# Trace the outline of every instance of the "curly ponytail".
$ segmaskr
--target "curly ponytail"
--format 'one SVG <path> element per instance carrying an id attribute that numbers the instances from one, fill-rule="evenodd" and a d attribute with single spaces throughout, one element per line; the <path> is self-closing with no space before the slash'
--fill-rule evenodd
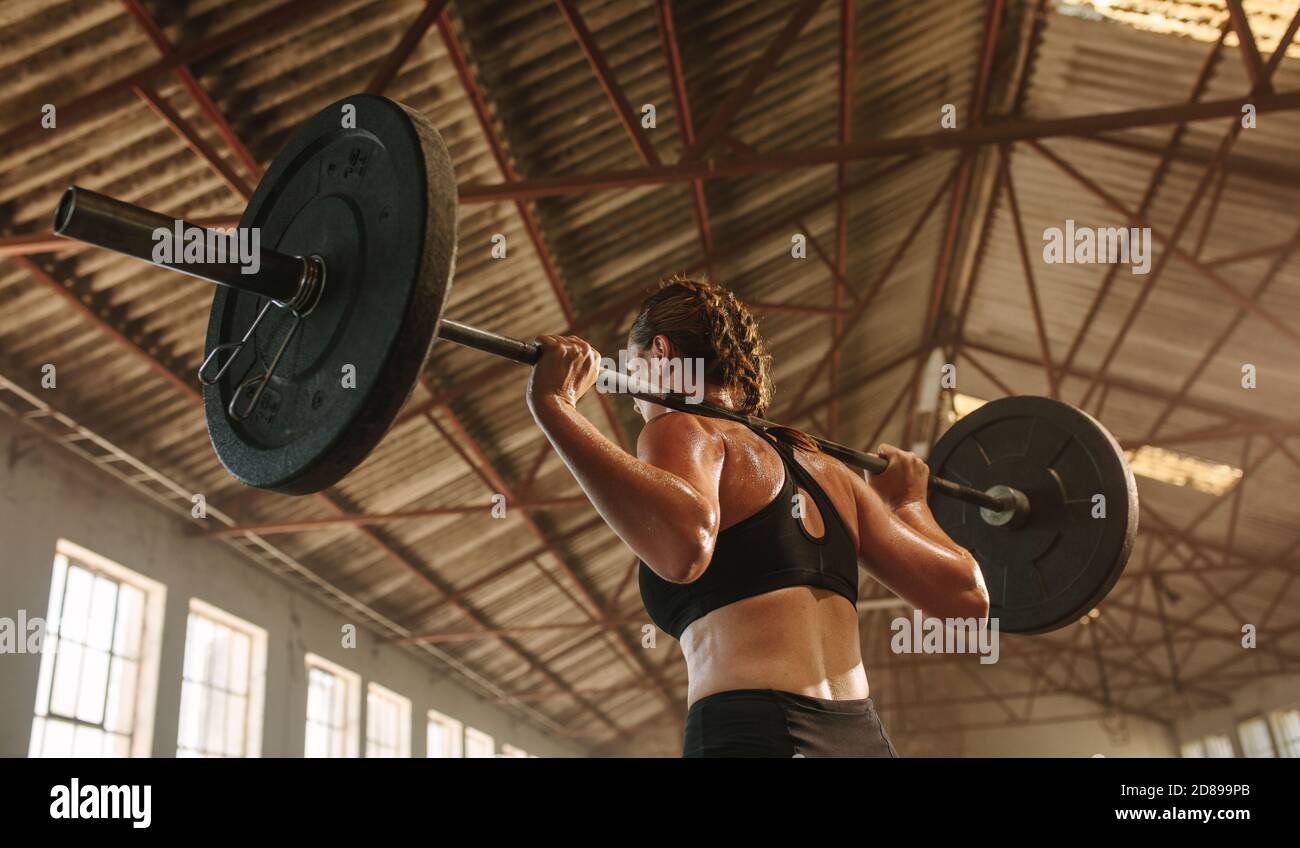
<path id="1" fill-rule="evenodd" d="M 700 282 L 681 275 L 673 275 L 661 281 L 659 289 L 642 303 L 630 332 L 630 341 L 639 348 L 648 348 L 656 335 L 663 335 L 671 342 L 680 358 L 702 359 L 706 379 L 730 391 L 736 401 L 735 410 L 760 417 L 770 405 L 774 387 L 770 372 L 771 360 L 753 314 L 731 291 L 710 283 Z M 774 427 L 768 431 L 782 441 L 805 450 L 817 451 L 817 443 L 808 435 L 792 428 Z"/>

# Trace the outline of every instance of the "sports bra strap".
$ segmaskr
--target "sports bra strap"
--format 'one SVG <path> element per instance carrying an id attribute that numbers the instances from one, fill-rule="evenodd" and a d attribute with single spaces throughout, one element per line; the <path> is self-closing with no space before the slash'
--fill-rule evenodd
<path id="1" fill-rule="evenodd" d="M 843 533 L 849 534 L 847 528 L 841 516 L 820 484 L 797 460 L 793 447 L 763 431 L 754 430 L 775 448 L 783 463 L 788 481 L 792 478 L 798 488 L 802 488 L 811 495 L 826 526 L 833 521 Z"/>

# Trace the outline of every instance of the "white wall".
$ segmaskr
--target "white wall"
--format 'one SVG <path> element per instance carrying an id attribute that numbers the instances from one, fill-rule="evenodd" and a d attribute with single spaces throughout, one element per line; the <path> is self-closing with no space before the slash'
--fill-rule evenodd
<path id="1" fill-rule="evenodd" d="M 186 536 L 184 522 L 148 502 L 117 481 L 55 445 L 47 443 L 10 418 L 0 415 L 0 616 L 15 620 L 21 608 L 30 616 L 45 616 L 56 540 L 64 538 L 165 584 L 167 593 L 153 745 L 154 756 L 175 756 L 185 633 L 190 598 L 196 597 L 269 631 L 263 756 L 302 756 L 304 743 L 306 698 L 304 652 L 311 651 L 362 675 L 363 686 L 371 680 L 412 700 L 412 755 L 425 756 L 425 712 L 435 709 L 494 736 L 498 747 L 505 742 L 541 756 L 576 756 L 585 753 L 569 741 L 555 739 L 479 697 L 417 657 L 383 642 L 360 621 L 354 621 L 241 557 L 220 542 Z M 0 653 L 0 756 L 26 755 L 35 703 L 39 656 Z M 349 650 L 341 647 L 341 626 L 357 623 L 357 647 Z"/>

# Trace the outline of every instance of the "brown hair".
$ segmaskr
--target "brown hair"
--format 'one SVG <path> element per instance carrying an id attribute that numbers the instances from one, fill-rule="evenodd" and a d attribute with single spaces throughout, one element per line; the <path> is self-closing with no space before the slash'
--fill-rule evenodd
<path id="1" fill-rule="evenodd" d="M 648 348 L 656 335 L 663 335 L 671 342 L 678 357 L 703 360 L 706 380 L 730 391 L 736 411 L 761 417 L 770 404 L 774 389 L 771 373 L 771 357 L 759 332 L 757 321 L 749 310 L 731 291 L 709 282 L 699 282 L 682 275 L 673 275 L 660 282 L 658 290 L 643 301 L 630 331 L 629 341 L 641 349 Z M 808 451 L 818 451 L 818 445 L 810 436 L 794 428 L 772 427 L 767 431 L 785 443 Z"/>

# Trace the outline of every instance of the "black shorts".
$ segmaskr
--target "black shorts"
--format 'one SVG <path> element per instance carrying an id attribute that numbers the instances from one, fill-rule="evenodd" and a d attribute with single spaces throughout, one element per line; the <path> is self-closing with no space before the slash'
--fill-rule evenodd
<path id="1" fill-rule="evenodd" d="M 883 729 L 870 698 L 858 700 L 827 700 L 780 691 L 755 689 L 726 691 L 706 696 L 692 705 L 686 717 L 683 757 L 894 757 L 898 755 Z"/>

